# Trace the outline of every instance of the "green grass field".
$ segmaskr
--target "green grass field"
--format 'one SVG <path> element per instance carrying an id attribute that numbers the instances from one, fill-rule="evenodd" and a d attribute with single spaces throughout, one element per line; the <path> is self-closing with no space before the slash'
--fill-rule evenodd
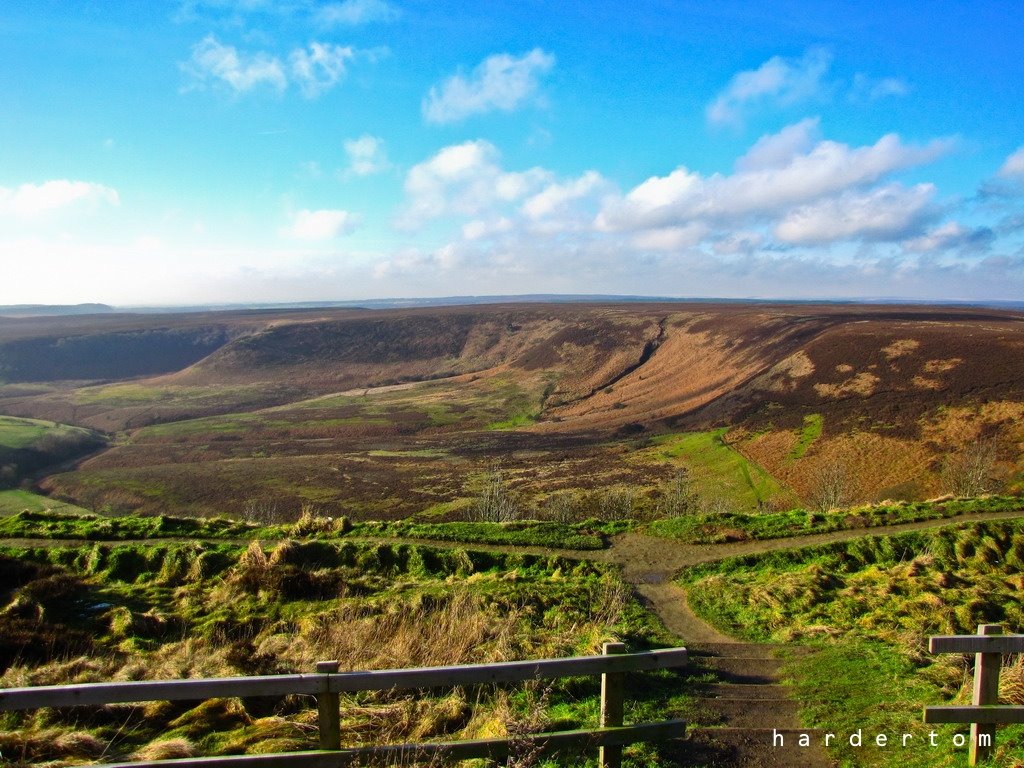
<path id="1" fill-rule="evenodd" d="M 0 491 L 0 517 L 11 516 L 26 510 L 33 512 L 51 511 L 71 515 L 84 514 L 89 513 L 86 509 L 28 491 L 16 489 Z"/>
<path id="2" fill-rule="evenodd" d="M 89 437 L 89 431 L 81 428 L 58 424 L 48 421 L 7 416 L 0 416 L 0 448 L 16 449 L 31 448 L 38 444 L 40 440 L 48 436 L 67 437 Z"/>
<path id="3" fill-rule="evenodd" d="M 638 452 L 639 459 L 650 461 L 680 463 L 690 471 L 698 489 L 705 498 L 719 500 L 728 508 L 737 510 L 754 509 L 785 492 L 783 486 L 763 469 L 726 444 L 723 438 L 728 429 L 723 428 L 711 431 L 663 435 L 652 438 L 652 445 Z"/>

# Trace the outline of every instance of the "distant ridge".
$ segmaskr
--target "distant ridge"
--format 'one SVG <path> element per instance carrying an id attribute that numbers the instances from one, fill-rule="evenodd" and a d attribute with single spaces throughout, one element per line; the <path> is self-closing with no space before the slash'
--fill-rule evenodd
<path id="1" fill-rule="evenodd" d="M 97 303 L 83 303 L 72 305 L 52 305 L 36 304 L 0 305 L 0 316 L 5 317 L 61 316 L 66 315 L 80 315 L 112 313 L 116 311 L 111 305 Z"/>
<path id="2" fill-rule="evenodd" d="M 894 297 L 844 298 L 740 298 L 599 294 L 512 294 L 508 295 L 472 295 L 414 298 L 391 297 L 356 300 L 280 302 L 247 302 L 215 304 L 155 306 L 151 305 L 121 306 L 109 311 L 141 313 L 163 313 L 219 311 L 352 308 L 357 309 L 393 309 L 516 303 L 669 303 L 797 305 L 823 305 L 838 304 L 871 305 L 883 304 L 925 306 L 972 306 L 1005 309 L 1024 309 L 1024 301 L 1004 300 L 915 299 Z"/>

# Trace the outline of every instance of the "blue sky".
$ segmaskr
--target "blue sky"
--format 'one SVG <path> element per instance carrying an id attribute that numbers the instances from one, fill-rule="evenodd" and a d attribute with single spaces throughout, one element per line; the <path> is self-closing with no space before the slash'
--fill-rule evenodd
<path id="1" fill-rule="evenodd" d="M 39 0 L 0 11 L 0 303 L 103 301 L 120 305 L 319 300 L 467 294 L 596 293 L 726 297 L 1024 299 L 1024 16 L 1015 2 L 771 3 L 742 2 L 430 3 L 411 0 L 211 0 L 63 2 Z"/>

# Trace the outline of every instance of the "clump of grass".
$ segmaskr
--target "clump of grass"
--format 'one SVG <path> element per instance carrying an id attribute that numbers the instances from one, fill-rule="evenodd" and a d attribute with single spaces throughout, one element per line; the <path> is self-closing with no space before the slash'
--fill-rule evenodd
<path id="1" fill-rule="evenodd" d="M 93 760 L 102 756 L 106 748 L 106 744 L 96 736 L 86 731 L 51 727 L 24 731 L 0 731 L 0 752 L 6 765 L 38 765 L 45 761 L 59 761 L 63 764 L 70 760 Z"/>
<path id="2" fill-rule="evenodd" d="M 314 507 L 308 505 L 303 507 L 298 521 L 294 524 L 293 529 L 295 535 L 305 537 L 331 533 L 336 530 L 334 518 L 321 515 L 318 510 Z"/>
<path id="3" fill-rule="evenodd" d="M 152 761 L 189 758 L 197 756 L 198 751 L 193 743 L 187 739 L 182 737 L 174 738 L 158 738 L 132 754 L 131 759 L 137 761 Z"/>
<path id="4" fill-rule="evenodd" d="M 999 689 L 999 703 L 1019 706 L 1024 705 L 1024 654 L 1005 660 L 1000 674 Z"/>

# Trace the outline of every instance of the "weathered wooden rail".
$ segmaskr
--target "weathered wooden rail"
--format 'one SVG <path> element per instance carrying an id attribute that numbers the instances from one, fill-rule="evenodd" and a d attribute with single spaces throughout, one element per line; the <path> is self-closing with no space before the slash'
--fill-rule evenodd
<path id="1" fill-rule="evenodd" d="M 623 726 L 624 678 L 626 672 L 684 667 L 688 661 L 685 647 L 627 654 L 621 643 L 605 643 L 604 655 L 458 666 L 374 671 L 340 672 L 338 661 L 317 663 L 316 673 L 266 676 L 62 685 L 0 689 L 0 712 L 53 706 L 57 708 L 154 701 L 194 701 L 224 697 L 258 697 L 303 694 L 317 697 L 320 750 L 279 754 L 194 758 L 109 764 L 100 768 L 154 768 L 176 766 L 200 766 L 204 768 L 248 768 L 252 766 L 284 766 L 288 768 L 332 768 L 351 765 L 370 757 L 406 764 L 413 760 L 451 761 L 475 758 L 502 759 L 524 742 L 544 752 L 593 747 L 599 748 L 599 762 L 605 768 L 619 768 L 623 745 L 644 741 L 655 741 L 682 736 L 686 726 L 682 719 Z M 349 748 L 341 749 L 340 694 L 364 691 L 387 691 L 526 681 L 601 674 L 602 678 L 600 728 L 537 734 L 511 739 L 495 739 Z"/>
<path id="2" fill-rule="evenodd" d="M 999 678 L 1003 654 L 1024 653 L 1024 635 L 1006 635 L 999 624 L 979 624 L 978 635 L 950 636 L 932 636 L 929 641 L 929 652 L 934 653 L 976 654 L 972 706 L 934 706 L 924 708 L 924 723 L 971 723 L 969 764 L 974 765 L 991 755 L 994 749 L 995 728 L 997 724 L 1024 723 L 1024 706 L 998 705 Z"/>

